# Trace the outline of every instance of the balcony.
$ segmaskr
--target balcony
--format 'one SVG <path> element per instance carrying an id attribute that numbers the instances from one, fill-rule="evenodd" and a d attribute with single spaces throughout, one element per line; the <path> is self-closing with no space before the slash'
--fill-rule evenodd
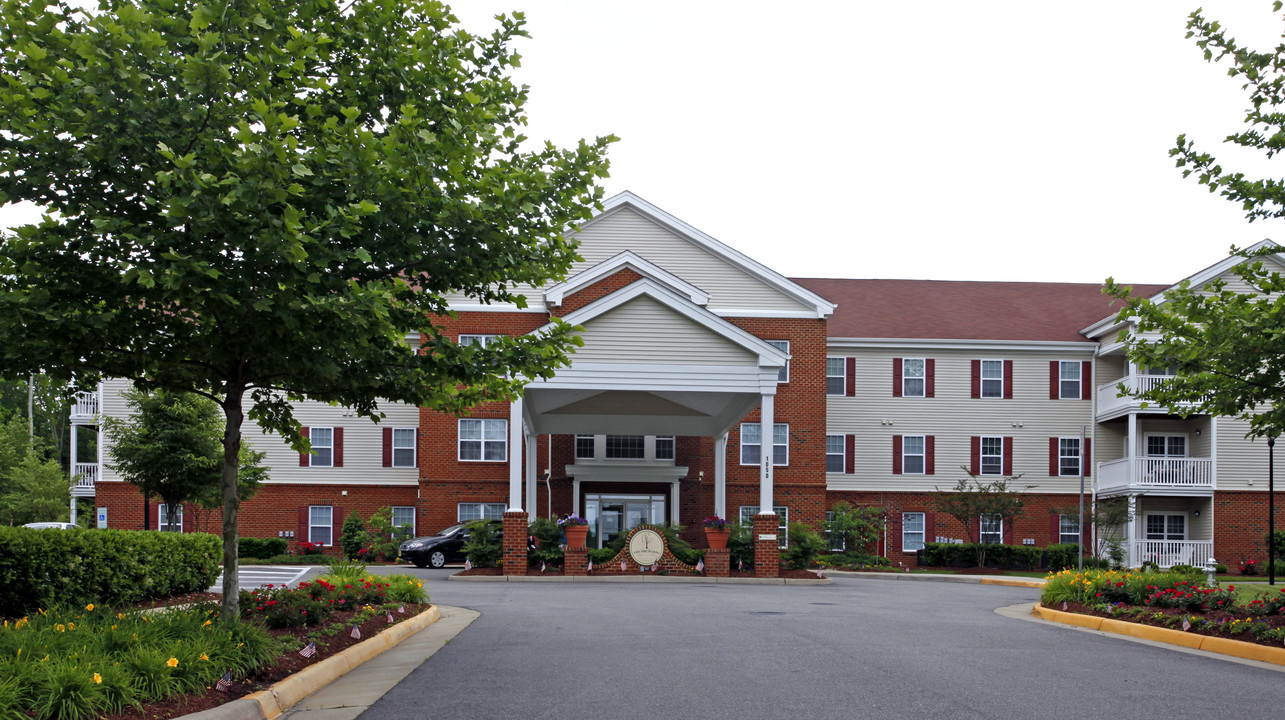
<path id="1" fill-rule="evenodd" d="M 1203 567 L 1209 558 L 1213 557 L 1213 541 L 1132 540 L 1126 541 L 1126 567 L 1138 568 L 1145 562 L 1155 563 L 1160 569 L 1166 569 L 1179 564 Z"/>
<path id="2" fill-rule="evenodd" d="M 1107 495 L 1146 491 L 1157 491 L 1172 495 L 1209 495 L 1215 487 L 1212 458 L 1201 458 L 1142 457 L 1131 460 L 1126 458 L 1098 464 L 1098 493 Z"/>
<path id="3" fill-rule="evenodd" d="M 74 497 L 95 497 L 95 485 L 100 475 L 100 465 L 96 463 L 74 463 L 73 468 L 73 482 L 70 493 Z"/>
<path id="4" fill-rule="evenodd" d="M 1131 375 L 1097 387 L 1097 420 L 1101 421 L 1127 413 L 1127 412 L 1141 410 L 1142 401 L 1132 396 L 1118 397 L 1119 385 L 1123 384 L 1131 392 L 1146 392 L 1169 380 L 1171 376 L 1163 375 Z M 1152 402 L 1151 407 L 1159 408 L 1162 413 L 1166 411 Z"/>
<path id="5" fill-rule="evenodd" d="M 71 408 L 70 419 L 72 423 L 85 424 L 96 424 L 100 409 L 100 397 L 98 391 L 80 391 L 75 393 L 74 403 Z"/>

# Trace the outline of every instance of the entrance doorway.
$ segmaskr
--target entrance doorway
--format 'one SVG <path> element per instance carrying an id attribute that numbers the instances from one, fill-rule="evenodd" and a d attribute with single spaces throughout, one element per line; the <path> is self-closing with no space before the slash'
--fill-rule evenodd
<path id="1" fill-rule="evenodd" d="M 599 548 L 609 545 L 618 536 L 641 524 L 664 524 L 666 517 L 666 495 L 585 494 L 585 518 L 589 525 L 590 531 L 587 541 L 589 547 Z"/>

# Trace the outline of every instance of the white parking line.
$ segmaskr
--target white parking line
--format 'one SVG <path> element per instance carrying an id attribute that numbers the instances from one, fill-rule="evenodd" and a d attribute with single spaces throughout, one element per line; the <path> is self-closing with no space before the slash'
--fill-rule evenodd
<path id="1" fill-rule="evenodd" d="M 312 569 L 312 566 L 244 566 L 238 568 L 239 587 L 244 588 L 262 587 L 269 584 L 287 586 L 295 584 Z M 215 592 L 222 592 L 223 582 L 223 575 L 221 571 L 210 591 Z"/>

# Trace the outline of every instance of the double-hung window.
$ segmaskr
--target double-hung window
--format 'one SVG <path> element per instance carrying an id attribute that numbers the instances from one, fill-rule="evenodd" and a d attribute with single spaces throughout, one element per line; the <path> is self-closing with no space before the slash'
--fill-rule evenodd
<path id="1" fill-rule="evenodd" d="M 915 552 L 923 548 L 925 543 L 925 512 L 902 512 L 902 552 Z"/>
<path id="2" fill-rule="evenodd" d="M 182 505 L 176 505 L 172 514 L 170 511 L 170 506 L 162 503 L 158 505 L 157 529 L 162 532 L 182 532 L 183 526 Z"/>
<path id="3" fill-rule="evenodd" d="M 458 429 L 458 460 L 463 461 L 505 461 L 507 457 L 507 443 L 508 421 L 504 419 L 482 419 L 460 418 Z"/>
<path id="4" fill-rule="evenodd" d="M 1079 526 L 1078 519 L 1075 515 L 1061 514 L 1059 522 L 1059 535 L 1058 542 L 1064 544 L 1072 544 L 1079 543 L 1080 539 Z"/>
<path id="5" fill-rule="evenodd" d="M 502 520 L 506 507 L 506 503 L 483 503 L 472 502 L 468 503 L 458 503 L 457 510 L 457 520 L 462 523 L 477 520 Z"/>
<path id="6" fill-rule="evenodd" d="M 980 362 L 981 380 L 980 394 L 982 398 L 1004 398 L 1004 360 L 983 360 Z"/>
<path id="7" fill-rule="evenodd" d="M 308 542 L 328 546 L 333 545 L 333 506 L 309 506 Z"/>
<path id="8" fill-rule="evenodd" d="M 1058 442 L 1059 450 L 1058 464 L 1060 476 L 1079 476 L 1081 463 L 1080 443 L 1079 438 L 1059 438 Z"/>
<path id="9" fill-rule="evenodd" d="M 393 428 L 391 435 L 392 446 L 391 451 L 391 463 L 393 467 L 406 468 L 416 466 L 416 428 Z"/>
<path id="10" fill-rule="evenodd" d="M 843 396 L 846 392 L 846 359 L 842 357 L 826 357 L 826 394 L 832 396 Z"/>
<path id="11" fill-rule="evenodd" d="M 654 440 L 654 455 L 656 460 L 675 460 L 675 440 L 674 436 L 656 436 Z"/>
<path id="12" fill-rule="evenodd" d="M 309 432 L 309 438 L 312 449 L 312 453 L 308 464 L 313 467 L 332 467 L 334 462 L 334 430 L 330 427 L 310 427 Z"/>
<path id="13" fill-rule="evenodd" d="M 1151 457 L 1160 457 L 1183 458 L 1187 457 L 1186 442 L 1187 438 L 1183 435 L 1163 435 L 1151 434 L 1146 436 L 1146 456 Z"/>
<path id="14" fill-rule="evenodd" d="M 908 435 L 902 437 L 902 474 L 925 474 L 926 470 L 925 436 L 919 435 Z"/>
<path id="15" fill-rule="evenodd" d="M 845 435 L 826 435 L 826 471 L 830 473 L 842 473 L 846 471 L 845 462 Z"/>
<path id="16" fill-rule="evenodd" d="M 925 358 L 902 358 L 902 397 L 925 397 L 926 367 Z"/>
<path id="17" fill-rule="evenodd" d="M 780 549 L 788 548 L 788 516 L 789 510 L 787 506 L 774 506 L 773 511 L 778 518 L 778 542 Z M 740 509 L 740 521 L 743 526 L 752 527 L 754 518 L 759 512 L 760 505 L 742 505 Z"/>
<path id="18" fill-rule="evenodd" d="M 741 465 L 756 465 L 761 462 L 762 442 L 762 423 L 742 423 L 740 428 L 741 450 Z M 788 466 L 788 424 L 778 423 L 773 425 L 772 458 L 773 465 L 780 466 Z"/>
<path id="19" fill-rule="evenodd" d="M 414 506 L 391 506 L 391 523 L 394 531 L 393 538 L 410 538 L 415 537 L 415 525 L 416 515 Z"/>
<path id="20" fill-rule="evenodd" d="M 827 543 L 827 548 L 832 552 L 840 552 L 846 549 L 846 538 L 843 534 L 834 532 L 831 526 L 834 520 L 834 511 L 826 511 L 825 515 L 826 521 L 825 532 Z"/>
<path id="21" fill-rule="evenodd" d="M 575 438 L 575 457 L 577 460 L 584 459 L 591 460 L 596 458 L 595 439 L 594 435 L 577 435 Z"/>
<path id="22" fill-rule="evenodd" d="M 980 437 L 980 475 L 1001 475 L 1003 467 L 1003 453 L 1004 437 L 987 437 Z"/>
<path id="23" fill-rule="evenodd" d="M 780 350 L 789 356 L 790 350 L 790 341 L 786 340 L 766 340 L 765 342 Z M 787 359 L 785 365 L 778 371 L 778 383 L 789 383 L 789 360 Z"/>
<path id="24" fill-rule="evenodd" d="M 463 346 L 476 346 L 484 348 L 491 344 L 499 336 L 492 334 L 461 334 L 459 337 L 458 345 Z"/>
<path id="25" fill-rule="evenodd" d="M 1083 382 L 1082 372 L 1083 364 L 1078 361 L 1059 361 L 1059 399 L 1078 399 L 1082 397 L 1081 383 Z"/>
<path id="26" fill-rule="evenodd" d="M 1003 540 L 1003 520 L 1001 515 L 995 514 L 984 514 L 980 516 L 980 538 L 978 542 L 990 544 L 1000 544 Z"/>

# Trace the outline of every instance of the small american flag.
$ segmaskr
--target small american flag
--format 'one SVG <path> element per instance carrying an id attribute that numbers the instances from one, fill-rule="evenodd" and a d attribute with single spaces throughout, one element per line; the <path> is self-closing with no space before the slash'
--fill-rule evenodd
<path id="1" fill-rule="evenodd" d="M 315 642 L 311 642 L 298 652 L 303 657 L 308 658 L 313 656 L 317 653 L 317 648 Z"/>
<path id="2" fill-rule="evenodd" d="M 542 561 L 541 568 L 541 573 L 543 574 L 546 570 L 546 562 Z"/>
<path id="3" fill-rule="evenodd" d="M 215 683 L 215 690 L 221 692 L 228 692 L 232 685 L 232 671 L 230 670 Z"/>
<path id="4" fill-rule="evenodd" d="M 621 571 L 623 572 L 627 570 L 627 566 L 626 561 L 622 559 L 621 564 Z"/>
<path id="5" fill-rule="evenodd" d="M 699 572 L 703 572 L 705 567 L 704 565 L 703 558 L 698 561 L 698 563 L 695 569 Z"/>
<path id="6" fill-rule="evenodd" d="M 1185 616 L 1182 623 L 1182 627 L 1184 631 L 1189 631 L 1191 627 L 1191 623 L 1189 621 Z"/>
<path id="7" fill-rule="evenodd" d="M 739 559 L 738 560 L 738 571 L 742 571 L 743 569 L 743 560 Z"/>
<path id="8" fill-rule="evenodd" d="M 361 639 L 361 633 L 358 625 L 354 624 L 350 633 L 350 637 L 357 639 Z"/>
<path id="9" fill-rule="evenodd" d="M 1068 604 L 1065 600 L 1062 604 L 1062 610 L 1067 612 L 1068 608 Z"/>
<path id="10" fill-rule="evenodd" d="M 592 559 L 589 559 L 587 567 L 588 572 L 592 572 L 593 568 L 593 563 Z"/>
<path id="11" fill-rule="evenodd" d="M 398 613 L 401 614 L 405 614 L 405 608 L 404 604 L 400 604 L 398 609 Z"/>
<path id="12" fill-rule="evenodd" d="M 472 567 L 470 559 L 466 558 L 466 560 L 464 564 L 464 570 L 467 571 L 472 569 Z"/>
<path id="13" fill-rule="evenodd" d="M 387 611 L 387 621 L 390 625 L 391 624 L 395 621 L 390 610 L 388 613 Z"/>
<path id="14" fill-rule="evenodd" d="M 825 578 L 824 573 L 824 567 L 822 566 L 823 567 L 819 567 L 816 574 L 819 579 L 823 579 Z"/>
<path id="15" fill-rule="evenodd" d="M 659 565 L 658 561 L 655 561 L 651 567 L 651 572 L 655 573 L 659 571 Z"/>

